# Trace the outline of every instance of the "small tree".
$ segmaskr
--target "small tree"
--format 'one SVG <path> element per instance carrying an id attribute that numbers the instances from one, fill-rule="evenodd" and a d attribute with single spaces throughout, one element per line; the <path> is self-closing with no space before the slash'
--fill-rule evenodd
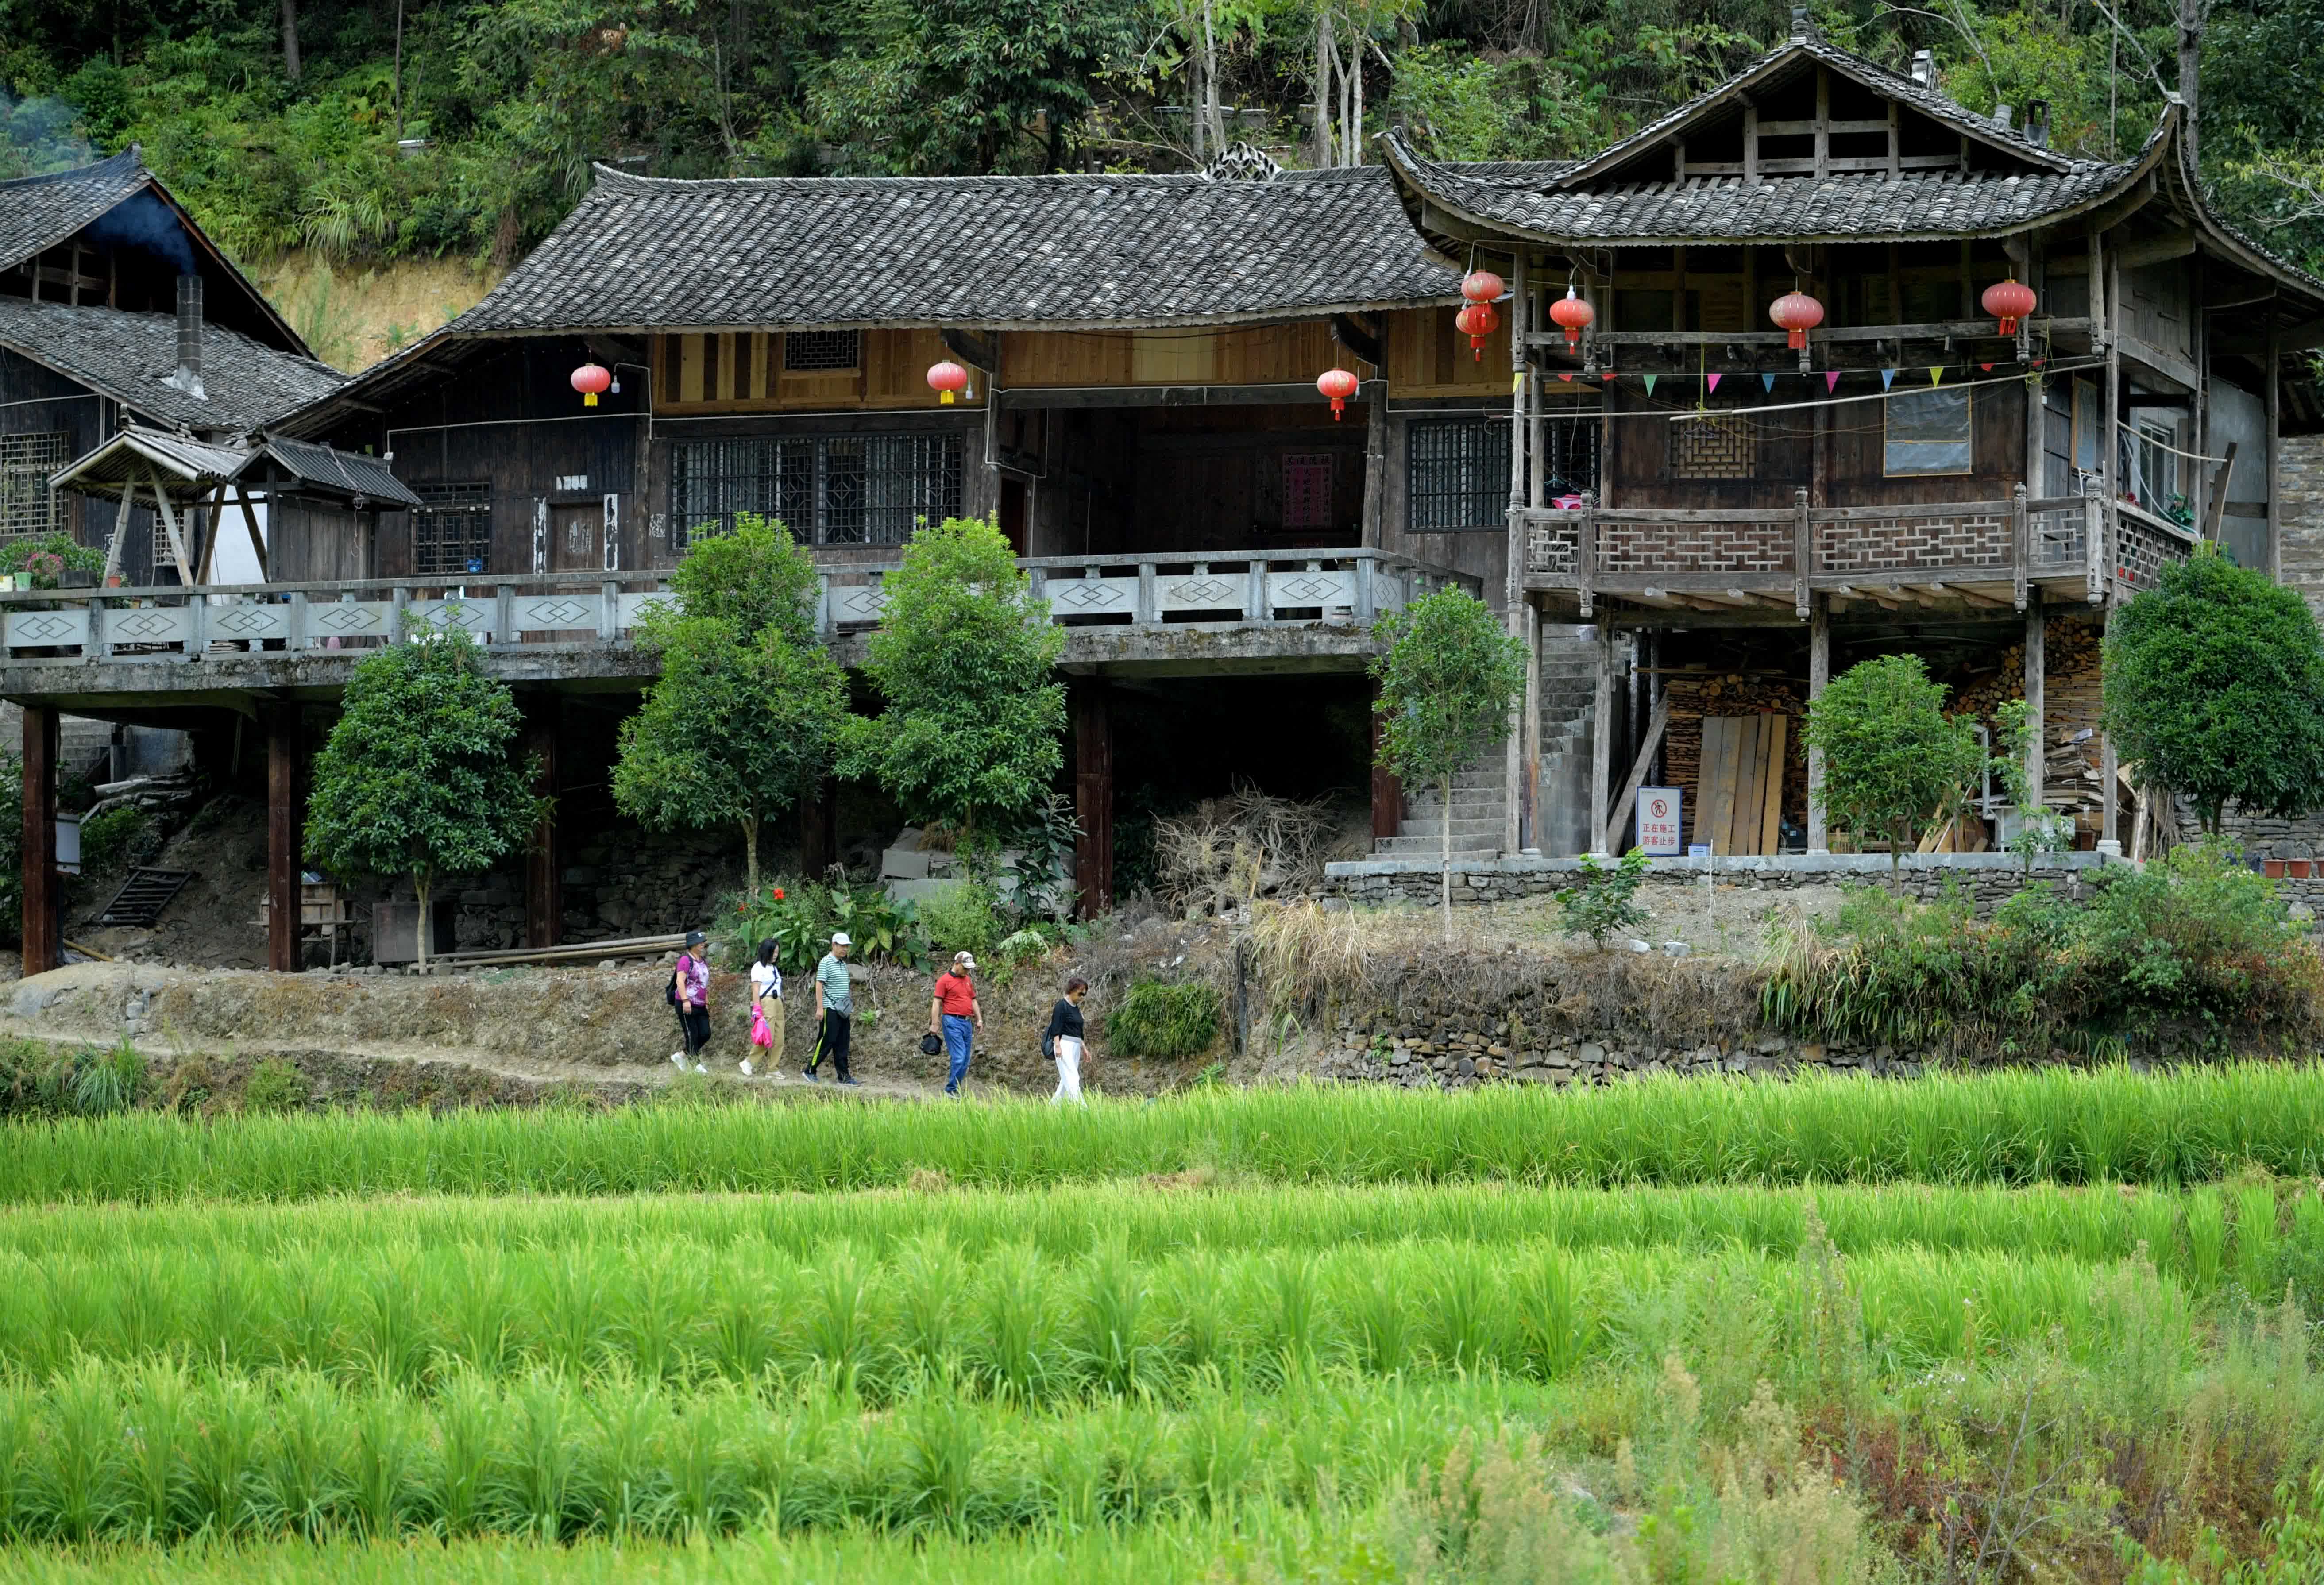
<path id="1" fill-rule="evenodd" d="M 358 663 L 346 690 L 340 716 L 313 766 L 306 846 L 325 867 L 351 874 L 410 877 L 420 908 L 420 962 L 426 963 L 430 897 L 438 876 L 479 873 L 523 844 L 539 822 L 543 802 L 530 790 L 536 769 L 510 757 L 521 723 L 510 689 L 484 674 L 475 646 L 464 631 L 455 629 L 374 652 Z"/>
<path id="2" fill-rule="evenodd" d="M 1862 661 L 1831 681 L 1808 708 L 1803 733 L 1805 745 L 1824 754 L 1824 797 L 1831 817 L 1858 835 L 1879 833 L 1891 843 L 1892 890 L 1901 891 L 1899 855 L 1923 834 L 1954 819 L 1980 778 L 1985 758 L 1972 720 L 1947 717 L 1941 709 L 1946 688 L 1928 677 L 1921 658 L 1907 653 Z"/>
<path id="3" fill-rule="evenodd" d="M 850 718 L 843 735 L 842 773 L 877 778 L 915 821 L 948 823 L 959 832 L 973 873 L 980 868 L 996 834 L 1040 809 L 1062 761 L 1061 736 L 1065 723 L 1065 691 L 1053 674 L 1065 635 L 1051 623 L 1047 602 L 1036 598 L 998 527 L 985 520 L 949 520 L 919 528 L 904 549 L 901 569 L 886 579 L 881 626 L 869 638 L 867 668 L 885 703 L 877 718 Z"/>
<path id="4" fill-rule="evenodd" d="M 1487 605 L 1461 589 L 1449 588 L 1419 599 L 1378 621 L 1374 635 L 1387 646 L 1370 668 L 1379 687 L 1375 708 L 1382 719 L 1381 755 L 1406 783 L 1439 785 L 1444 809 L 1439 894 L 1445 940 L 1451 941 L 1450 868 L 1453 777 L 1508 728 L 1509 712 L 1525 685 L 1526 650 Z"/>
<path id="5" fill-rule="evenodd" d="M 730 533 L 698 539 L 672 575 L 677 609 L 654 612 L 640 627 L 640 643 L 658 651 L 662 669 L 635 714 L 622 723 L 612 789 L 617 807 L 651 830 L 738 825 L 743 834 L 748 889 L 760 885 L 759 839 L 763 820 L 794 802 L 830 765 L 846 708 L 845 675 L 813 636 L 814 566 L 780 524 L 746 513 Z"/>
<path id="6" fill-rule="evenodd" d="M 2294 818 L 2324 803 L 2324 641 L 2313 614 L 2299 594 L 2230 560 L 2210 543 L 2185 562 L 2164 567 L 2158 583 L 2118 609 L 2109 622 L 2103 650 L 2104 722 L 2124 759 L 2136 761 L 2143 781 L 2169 788 L 2191 798 L 2206 833 L 2217 834 L 2229 800 L 2252 812 Z"/>

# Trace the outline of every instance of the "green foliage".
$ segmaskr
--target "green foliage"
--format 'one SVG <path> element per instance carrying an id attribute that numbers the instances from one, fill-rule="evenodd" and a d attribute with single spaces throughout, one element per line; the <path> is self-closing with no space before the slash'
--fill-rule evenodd
<path id="1" fill-rule="evenodd" d="M 1838 947 L 1796 938 L 1762 995 L 1770 1022 L 1827 1039 L 1924 1049 L 1999 1049 L 2040 1056 L 2059 1045 L 2088 1052 L 2181 1048 L 2232 1049 L 2303 1048 L 2324 1031 L 2324 963 L 2271 884 L 2210 845 L 2184 847 L 2139 871 L 2111 866 L 2093 878 L 2091 898 L 2078 907 L 2040 885 L 2016 894 L 1982 925 L 1960 898 L 1930 907 L 1858 891 L 1843 910 L 1839 928 L 1853 940 Z"/>
<path id="2" fill-rule="evenodd" d="M 1613 867 L 1600 866 L 1591 854 L 1581 857 L 1581 878 L 1574 887 L 1560 889 L 1555 895 L 1559 908 L 1560 927 L 1565 934 L 1585 936 L 1601 951 L 1613 935 L 1642 926 L 1651 916 L 1635 898 L 1647 871 L 1647 858 L 1643 849 L 1634 846 Z"/>
<path id="3" fill-rule="evenodd" d="M 314 765 L 305 843 L 319 864 L 343 874 L 410 877 L 424 918 L 436 878 L 484 871 L 520 847 L 537 825 L 540 802 L 530 790 L 535 770 L 510 758 L 521 723 L 511 691 L 484 673 L 475 646 L 464 631 L 455 628 L 441 635 L 389 646 L 359 660 L 343 696 L 341 714 Z"/>
<path id="4" fill-rule="evenodd" d="M 927 931 L 933 955 L 939 961 L 947 960 L 952 953 L 965 950 L 981 957 L 989 954 L 1002 935 L 997 899 L 989 887 L 973 880 L 961 882 L 932 895 L 920 908 L 920 920 Z"/>
<path id="5" fill-rule="evenodd" d="M 2071 817 L 2048 810 L 2030 769 L 2030 754 L 2035 744 L 2030 705 L 2024 698 L 2003 702 L 1996 710 L 1995 751 L 1989 764 L 2020 824 L 2017 832 L 2004 846 L 2022 857 L 2029 874 L 2037 855 L 2068 849 L 2071 840 Z"/>
<path id="6" fill-rule="evenodd" d="M 2142 592 L 2111 616 L 2104 645 L 2105 721 L 2124 760 L 2135 762 L 2144 782 L 2183 795 L 2193 803 L 2207 831 L 2217 833 L 2229 800 L 2250 812 L 2295 818 L 2324 800 L 2324 637 L 2303 598 L 2255 569 L 2239 567 L 2209 543 L 2185 562 L 2165 567 L 2156 585 Z"/>
<path id="7" fill-rule="evenodd" d="M 852 936 L 854 962 L 893 962 L 918 968 L 927 963 L 932 950 L 927 928 L 913 904 L 895 902 L 881 886 L 803 882 L 749 891 L 735 898 L 729 913 L 731 962 L 741 965 L 755 959 L 759 943 L 770 937 L 778 942 L 778 962 L 787 974 L 811 970 L 829 948 L 829 936 L 843 930 Z"/>
<path id="8" fill-rule="evenodd" d="M 100 874 L 125 863 L 143 863 L 159 851 L 161 837 L 150 814 L 134 805 L 124 805 L 83 821 L 80 832 L 83 871 Z"/>
<path id="9" fill-rule="evenodd" d="M 993 522 L 956 519 L 921 527 L 904 548 L 901 569 L 886 579 L 882 625 L 869 637 L 866 668 L 885 702 L 878 718 L 851 718 L 843 736 L 842 774 L 876 778 L 917 824 L 944 824 L 958 830 L 973 871 L 987 863 L 998 838 L 1042 806 L 1061 763 L 1065 692 L 1052 672 L 1065 642 Z"/>
<path id="10" fill-rule="evenodd" d="M 21 757 L 15 751 L 0 752 L 0 933 L 11 940 L 21 940 L 23 903 L 23 782 Z"/>
<path id="11" fill-rule="evenodd" d="M 32 1118 L 99 1118 L 128 1110 L 143 1097 L 148 1083 L 143 1057 L 126 1043 L 106 1051 L 86 1047 L 61 1053 L 42 1041 L 25 1039 L 0 1044 L 0 1116 Z"/>
<path id="12" fill-rule="evenodd" d="M 294 1064 L 281 1057 L 270 1057 L 259 1061 L 244 1085 L 241 1101 L 244 1110 L 263 1115 L 302 1111 L 312 1097 L 312 1085 Z"/>
<path id="13" fill-rule="evenodd" d="M 1984 760 L 1972 721 L 1943 714 L 1944 687 L 1929 678 L 1920 656 L 1903 654 L 1863 661 L 1829 682 L 1821 697 L 1809 705 L 1802 732 L 1805 744 L 1824 755 L 1824 796 L 1832 823 L 1863 838 L 1886 837 L 1890 844 L 1892 881 L 1897 873 L 1897 855 L 1913 848 L 1921 834 L 1951 821 L 1980 781 Z"/>
<path id="14" fill-rule="evenodd" d="M 762 821 L 804 796 L 828 769 L 847 708 L 845 675 L 813 635 L 814 567 L 780 524 L 745 515 L 732 533 L 696 539 L 674 575 L 678 611 L 652 613 L 640 629 L 640 643 L 658 652 L 661 669 L 636 713 L 622 722 L 613 787 L 615 806 L 650 829 L 738 825 L 744 837 L 747 887 L 759 888 L 758 843 Z"/>
<path id="15" fill-rule="evenodd" d="M 1109 1048 L 1119 1056 L 1176 1058 L 1193 1055 L 1207 1050 L 1217 1037 L 1221 1000 L 1215 988 L 1198 981 L 1175 984 L 1148 981 L 1131 985 L 1107 1016 L 1105 1027 Z"/>
<path id="16" fill-rule="evenodd" d="M 58 573 L 67 569 L 93 573 L 102 571 L 106 558 L 102 550 L 79 545 L 69 533 L 62 531 L 0 539 L 0 575 L 14 576 L 40 590 L 58 587 Z"/>

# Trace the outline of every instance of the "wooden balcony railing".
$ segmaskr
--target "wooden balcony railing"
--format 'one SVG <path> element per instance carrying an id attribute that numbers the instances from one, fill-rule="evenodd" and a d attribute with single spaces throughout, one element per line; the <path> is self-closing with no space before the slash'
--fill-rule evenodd
<path id="1" fill-rule="evenodd" d="M 189 589 L 179 586 L 0 593 L 0 653 L 10 662 L 69 659 L 125 665 L 201 661 L 208 656 L 267 651 L 310 655 L 403 642 L 456 627 L 496 652 L 623 642 L 641 613 L 668 599 L 666 572 L 627 572 L 440 579 L 366 579 Z M 1316 622 L 1369 626 L 1377 615 L 1449 584 L 1478 590 L 1477 578 L 1398 555 L 1355 548 L 1224 554 L 1204 558 L 1044 558 L 1019 562 L 1051 604 L 1053 620 L 1068 626 Z M 826 638 L 876 625 L 884 600 L 881 583 L 897 567 L 850 565 L 820 567 L 817 628 Z"/>
<path id="2" fill-rule="evenodd" d="M 1575 593 L 1586 610 L 1600 593 L 1683 604 L 1743 606 L 1789 604 L 1804 618 L 1812 591 L 1923 599 L 1950 595 L 1972 604 L 2024 604 L 2030 585 L 2097 602 L 2115 587 L 2142 587 L 2163 564 L 2189 554 L 2194 535 L 2128 505 L 2089 496 L 2030 498 L 2021 490 L 2008 499 L 1927 504 L 1811 508 L 1803 490 L 1790 509 L 1659 510 L 1585 507 L 1568 511 L 1518 510 L 1513 513 L 1528 590 Z"/>

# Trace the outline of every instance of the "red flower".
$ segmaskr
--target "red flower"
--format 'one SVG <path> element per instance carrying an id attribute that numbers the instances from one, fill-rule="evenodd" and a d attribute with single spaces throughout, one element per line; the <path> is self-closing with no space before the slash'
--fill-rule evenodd
<path id="1" fill-rule="evenodd" d="M 779 902 L 785 899 L 785 891 L 779 888 L 775 888 L 772 893 L 773 899 Z"/>

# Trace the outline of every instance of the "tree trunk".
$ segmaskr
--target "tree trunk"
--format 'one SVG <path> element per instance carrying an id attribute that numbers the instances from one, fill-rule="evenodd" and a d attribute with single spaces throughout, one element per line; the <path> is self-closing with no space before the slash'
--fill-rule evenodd
<path id="1" fill-rule="evenodd" d="M 2200 50 L 2205 18 L 2206 0 L 2180 0 L 2178 14 L 2178 89 L 2184 105 L 2186 147 L 2189 165 L 2199 171 L 2199 142 Z"/>
<path id="2" fill-rule="evenodd" d="M 430 934 L 429 899 L 432 888 L 432 877 L 423 872 L 415 872 L 412 877 L 418 907 L 417 940 L 417 964 L 424 970 L 427 965 Z"/>
<path id="3" fill-rule="evenodd" d="M 1440 849 L 1440 898 L 1443 940 L 1449 948 L 1452 941 L 1452 928 L 1450 898 L 1450 860 L 1451 845 L 1450 830 L 1452 816 L 1453 777 L 1448 774 L 1441 782 L 1443 806 Z"/>
<path id="4" fill-rule="evenodd" d="M 1315 47 L 1315 58 L 1313 82 L 1313 129 L 1314 136 L 1314 162 L 1318 169 L 1333 165 L 1332 88 L 1335 50 L 1331 11 L 1328 6 L 1319 9 Z"/>
<path id="5" fill-rule="evenodd" d="M 1218 79 L 1218 56 L 1212 0 L 1204 0 L 1203 14 L 1204 91 L 1201 113 L 1205 122 L 1214 158 L 1226 152 L 1227 142 L 1221 112 Z"/>
<path id="6" fill-rule="evenodd" d="M 754 808 L 742 822 L 746 846 L 746 880 L 747 895 L 755 899 L 760 885 L 759 853 L 760 819 Z"/>
<path id="7" fill-rule="evenodd" d="M 1363 58 L 1365 45 L 1360 36 L 1353 54 L 1352 69 L 1352 106 L 1351 134 L 1347 148 L 1347 163 L 1351 166 L 1365 164 Z"/>
<path id="8" fill-rule="evenodd" d="M 298 29 L 297 0 L 281 0 L 280 6 L 281 44 L 286 77 L 295 84 L 300 78 L 301 69 Z"/>
<path id="9" fill-rule="evenodd" d="M 1189 133 L 1191 157 L 1194 167 L 1199 171 L 1206 163 L 1205 139 L 1206 130 L 1204 113 L 1205 96 L 1204 75 L 1205 53 L 1202 38 L 1199 33 L 1189 40 Z M 1207 20 L 1206 5 L 1204 18 Z"/>
<path id="10" fill-rule="evenodd" d="M 398 0 L 395 30 L 393 73 L 393 94 L 397 140 L 403 140 L 405 127 L 401 76 L 404 13 L 404 0 Z"/>

